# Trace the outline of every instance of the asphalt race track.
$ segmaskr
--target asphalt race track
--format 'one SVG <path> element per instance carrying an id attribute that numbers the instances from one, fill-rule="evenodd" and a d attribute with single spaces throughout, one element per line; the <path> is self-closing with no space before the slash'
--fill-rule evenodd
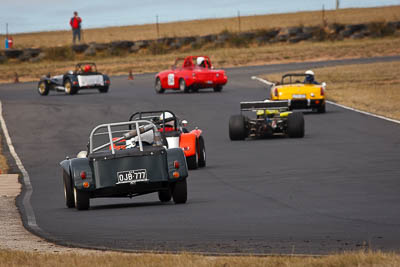
<path id="1" fill-rule="evenodd" d="M 17 201 L 26 227 L 50 240 L 66 245 L 123 250 L 188 251 L 214 253 L 290 253 L 321 254 L 345 250 L 357 250 L 367 248 L 400 251 L 400 125 L 328 104 L 326 114 L 305 113 L 306 134 L 303 139 L 278 138 L 232 142 L 228 138 L 228 122 L 230 115 L 239 113 L 239 101 L 265 99 L 268 93 L 261 83 L 250 79 L 252 75 L 278 71 L 303 70 L 319 66 L 380 61 L 400 60 L 400 56 L 382 58 L 263 66 L 228 69 L 229 83 L 220 94 L 205 90 L 194 95 L 171 91 L 157 96 L 153 88 L 154 74 L 137 75 L 134 81 L 128 81 L 126 77 L 113 77 L 109 94 L 100 94 L 96 91 L 81 91 L 78 95 L 70 96 L 53 92 L 43 98 L 36 91 L 36 83 L 0 85 L 0 97 L 3 107 L 3 114 L 16 150 L 29 174 L 33 189 L 31 203 L 39 229 L 33 229 L 28 224 L 25 207 L 22 203 L 22 195 Z M 72 157 L 85 148 L 91 129 L 99 124 L 126 120 L 135 111 L 161 109 L 174 110 L 181 118 L 189 121 L 189 129 L 197 126 L 204 130 L 207 153 L 207 168 L 191 171 L 188 180 L 188 203 L 184 205 L 160 204 L 157 193 L 130 199 L 91 199 L 91 210 L 81 211 L 65 208 L 60 162 L 68 155 Z"/>

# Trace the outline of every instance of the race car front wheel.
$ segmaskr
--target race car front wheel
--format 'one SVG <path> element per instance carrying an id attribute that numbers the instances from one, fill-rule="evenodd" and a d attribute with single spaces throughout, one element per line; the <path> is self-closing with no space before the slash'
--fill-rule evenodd
<path id="1" fill-rule="evenodd" d="M 188 88 L 184 79 L 182 77 L 179 81 L 179 87 L 182 92 L 187 93 L 189 92 L 189 88 Z"/>
<path id="2" fill-rule="evenodd" d="M 68 79 L 64 81 L 64 86 L 66 95 L 67 94 L 72 95 L 77 93 L 77 91 L 76 87 L 73 86 L 71 81 Z"/>
<path id="3" fill-rule="evenodd" d="M 243 140 L 247 137 L 246 118 L 242 115 L 233 115 L 235 116 L 231 116 L 229 122 L 229 136 L 231 140 Z"/>
<path id="4" fill-rule="evenodd" d="M 294 138 L 300 138 L 304 137 L 304 117 L 303 113 L 299 112 L 294 112 L 290 114 L 289 113 L 287 124 L 287 132 L 289 137 Z"/>
<path id="5" fill-rule="evenodd" d="M 43 80 L 38 83 L 38 93 L 43 96 L 46 95 L 48 95 L 49 91 L 49 87 L 48 82 Z"/>
<path id="6" fill-rule="evenodd" d="M 165 89 L 163 88 L 162 87 L 161 81 L 159 77 L 157 77 L 155 83 L 155 89 L 156 93 L 164 93 Z"/>

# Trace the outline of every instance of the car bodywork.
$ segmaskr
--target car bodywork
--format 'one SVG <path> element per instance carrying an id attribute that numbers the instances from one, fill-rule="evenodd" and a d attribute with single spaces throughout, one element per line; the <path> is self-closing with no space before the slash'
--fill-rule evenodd
<path id="1" fill-rule="evenodd" d="M 165 145 L 169 148 L 181 148 L 184 152 L 187 161 L 188 169 L 195 169 L 206 166 L 206 151 L 204 138 L 202 134 L 202 130 L 196 127 L 193 130 L 189 131 L 185 128 L 187 124 L 187 120 L 179 120 L 173 112 L 168 110 L 162 110 L 160 111 L 152 111 L 136 112 L 130 116 L 129 120 L 133 120 L 137 119 L 140 120 L 144 119 L 152 121 L 157 126 Z M 166 118 L 165 114 L 172 114 L 171 118 Z M 168 122 L 172 122 L 173 126 L 166 125 Z M 165 118 L 165 120 L 161 118 Z"/>
<path id="2" fill-rule="evenodd" d="M 83 62 L 76 64 L 74 71 L 69 71 L 64 74 L 53 76 L 48 75 L 46 76 L 42 76 L 38 84 L 37 90 L 40 95 L 48 95 L 49 91 L 53 91 L 64 92 L 67 94 L 76 94 L 79 90 L 86 89 L 98 89 L 102 93 L 107 93 L 109 89 L 110 83 L 110 79 L 107 75 L 103 74 L 97 70 L 96 64 L 91 62 Z"/>
<path id="3" fill-rule="evenodd" d="M 287 74 L 283 75 L 280 83 L 272 84 L 270 92 L 270 100 L 287 100 L 289 103 L 289 109 L 311 109 L 315 110 L 320 113 L 324 113 L 326 109 L 325 108 L 325 89 L 326 85 L 325 83 L 319 84 L 314 84 L 304 83 L 306 74 L 292 73 Z"/>
<path id="4" fill-rule="evenodd" d="M 243 140 L 248 137 L 259 138 L 271 137 L 271 136 L 276 135 L 287 136 L 297 138 L 304 137 L 304 118 L 302 112 L 293 112 L 289 111 L 288 101 L 265 101 L 240 102 L 241 115 L 231 115 L 229 122 L 229 136 L 231 140 Z M 251 112 L 255 115 L 251 117 L 243 115 L 243 112 Z"/>
<path id="5" fill-rule="evenodd" d="M 161 137 L 156 125 L 146 120 L 136 120 L 126 122 L 102 124 L 93 129 L 89 138 L 88 150 L 80 152 L 76 158 L 66 159 L 60 163 L 63 171 L 64 189 L 66 204 L 69 208 L 75 207 L 80 210 L 88 209 L 90 205 L 89 198 L 110 197 L 132 197 L 149 193 L 158 192 L 161 201 L 169 201 L 172 197 L 175 203 L 185 203 L 187 198 L 186 179 L 188 175 L 186 160 L 183 151 L 178 148 L 165 148 L 161 141 Z M 127 143 L 129 140 L 129 146 L 123 147 L 117 145 L 122 142 Z"/>
<path id="6" fill-rule="evenodd" d="M 157 93 L 162 93 L 166 90 L 179 90 L 183 92 L 195 92 L 200 89 L 209 88 L 213 88 L 217 92 L 221 91 L 228 80 L 224 70 L 219 70 L 214 68 L 209 57 L 205 56 L 187 56 L 189 57 L 176 59 L 175 63 L 171 68 L 171 69 L 160 72 L 155 76 L 155 89 Z M 204 58 L 203 62 L 200 66 L 196 62 L 198 58 Z"/>

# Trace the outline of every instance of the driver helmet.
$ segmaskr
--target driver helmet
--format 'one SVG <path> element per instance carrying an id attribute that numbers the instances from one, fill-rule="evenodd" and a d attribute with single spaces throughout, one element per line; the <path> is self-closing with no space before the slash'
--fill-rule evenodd
<path id="1" fill-rule="evenodd" d="M 90 65 L 85 65 L 84 70 L 84 72 L 90 72 L 92 69 Z"/>
<path id="2" fill-rule="evenodd" d="M 308 83 L 312 83 L 314 80 L 314 72 L 312 70 L 308 70 L 304 73 L 306 74 L 305 82 Z"/>
<path id="3" fill-rule="evenodd" d="M 315 75 L 313 71 L 312 70 L 308 70 L 304 73 L 307 75 L 311 75 L 314 76 Z"/>
<path id="4" fill-rule="evenodd" d="M 161 122 L 165 119 L 173 118 L 174 117 L 170 112 L 166 112 L 161 114 L 159 119 L 160 119 Z M 174 120 L 169 121 L 165 122 L 166 127 L 167 126 L 174 127 Z"/>
<path id="5" fill-rule="evenodd" d="M 201 65 L 204 61 L 204 57 L 197 57 L 196 62 L 197 60 L 197 65 Z"/>

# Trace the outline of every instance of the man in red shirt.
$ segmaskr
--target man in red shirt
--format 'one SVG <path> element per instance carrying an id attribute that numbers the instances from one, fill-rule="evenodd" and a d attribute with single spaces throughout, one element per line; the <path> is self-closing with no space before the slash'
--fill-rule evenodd
<path id="1" fill-rule="evenodd" d="M 75 44 L 76 37 L 78 37 L 78 41 L 80 42 L 81 36 L 81 25 L 82 19 L 79 17 L 77 12 L 75 10 L 74 15 L 75 16 L 71 18 L 70 23 L 72 29 L 73 35 L 73 43 Z"/>

